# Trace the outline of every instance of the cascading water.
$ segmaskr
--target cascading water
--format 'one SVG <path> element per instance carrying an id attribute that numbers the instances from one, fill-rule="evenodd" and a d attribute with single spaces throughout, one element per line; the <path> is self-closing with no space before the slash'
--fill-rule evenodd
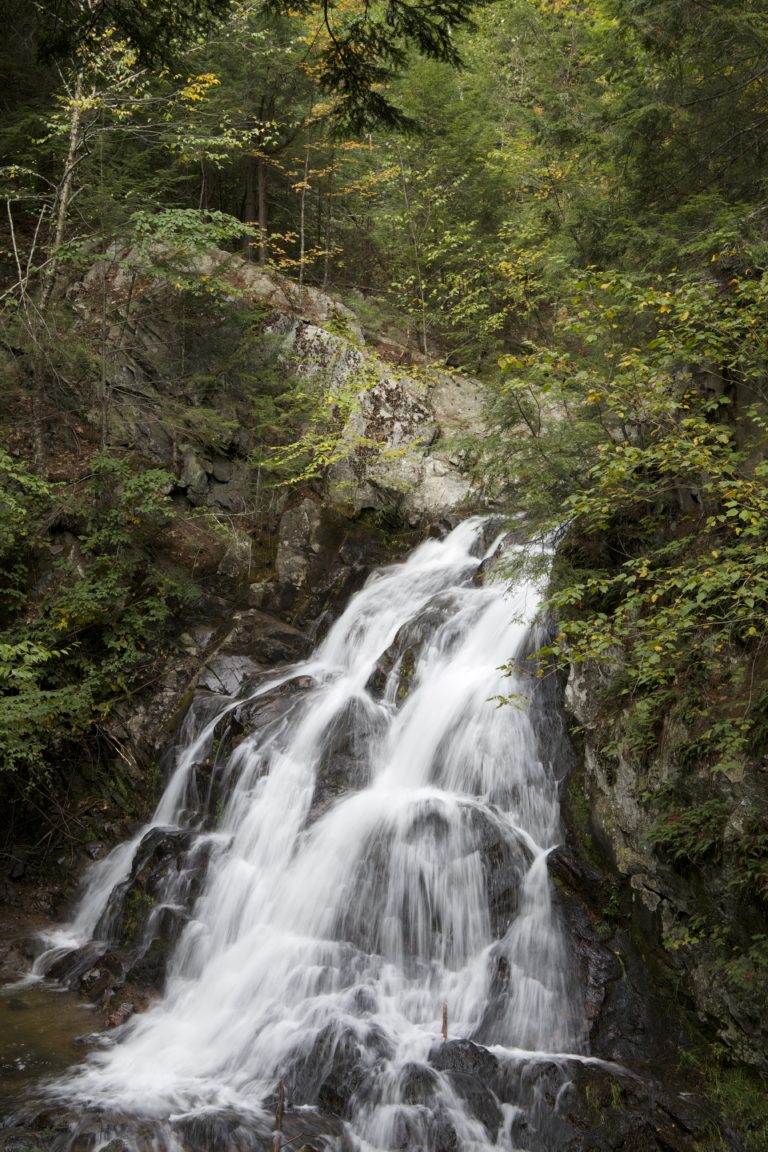
<path id="1" fill-rule="evenodd" d="M 310 660 L 270 676 L 246 699 L 218 702 L 213 715 L 194 714 L 179 760 L 149 828 L 194 826 L 195 766 L 210 749 L 226 713 L 256 717 L 254 729 L 215 770 L 219 812 L 194 834 L 192 851 L 206 847 L 206 882 L 173 954 L 162 998 L 128 1024 L 116 1041 L 52 1089 L 57 1096 L 117 1113 L 152 1118 L 154 1140 L 134 1147 L 186 1147 L 173 1136 L 180 1119 L 226 1111 L 268 1131 L 277 1082 L 283 1080 L 291 1106 L 320 1106 L 345 1117 L 331 1144 L 362 1150 L 403 1148 L 444 1149 L 517 1148 L 514 1106 L 479 1108 L 455 1059 L 467 1040 L 519 1064 L 531 1053 L 583 1053 L 585 1030 L 561 932 L 551 901 L 546 857 L 559 837 L 557 785 L 552 766 L 541 762 L 528 708 L 533 681 L 523 673 L 510 681 L 498 668 L 525 649 L 538 595 L 532 584 L 481 583 L 484 523 L 476 518 L 419 547 L 406 562 L 375 574 L 355 597 Z M 63 949 L 96 934 L 148 828 L 93 869 L 74 924 L 50 944 Z M 514 694 L 517 704 L 498 708 L 495 696 Z M 278 698 L 282 706 L 259 712 L 259 702 Z M 449 1040 L 440 1043 L 446 1013 Z"/>

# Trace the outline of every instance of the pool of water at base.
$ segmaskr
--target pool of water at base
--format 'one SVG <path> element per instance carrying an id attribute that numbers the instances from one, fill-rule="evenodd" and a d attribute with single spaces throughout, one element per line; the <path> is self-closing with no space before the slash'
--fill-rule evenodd
<path id="1" fill-rule="evenodd" d="M 85 1055 L 100 1024 L 92 1005 L 86 1004 L 73 993 L 50 987 L 42 982 L 30 985 L 11 984 L 0 987 L 0 1123 L 22 1103 L 28 1089 L 42 1079 L 59 1074 Z"/>

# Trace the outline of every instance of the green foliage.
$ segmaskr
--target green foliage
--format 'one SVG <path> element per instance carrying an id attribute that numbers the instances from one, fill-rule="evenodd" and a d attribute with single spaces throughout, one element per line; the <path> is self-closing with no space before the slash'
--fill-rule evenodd
<path id="1" fill-rule="evenodd" d="M 455 38 L 455 32 L 471 27 L 472 12 L 482 0 L 436 0 L 428 5 L 405 0 L 385 0 L 380 5 L 367 0 L 352 6 L 320 4 L 315 0 L 266 0 L 265 9 L 277 13 L 295 10 L 305 16 L 321 13 L 326 41 L 318 61 L 318 76 L 323 90 L 336 96 L 335 119 L 342 130 L 358 133 L 379 124 L 395 127 L 408 127 L 412 123 L 387 93 L 387 86 L 408 61 L 409 50 L 414 49 L 427 58 L 457 66 L 461 61 Z"/>
<path id="2" fill-rule="evenodd" d="M 562 662 L 609 661 L 616 667 L 615 696 L 632 700 L 638 722 L 649 734 L 673 687 L 695 681 L 714 696 L 693 717 L 693 737 L 685 754 L 726 773 L 737 767 L 749 741 L 753 708 L 729 706 L 728 693 L 739 693 L 743 658 L 759 650 L 768 605 L 768 465 L 762 457 L 766 430 L 762 365 L 768 351 L 762 320 L 768 279 L 734 277 L 727 286 L 701 277 L 635 277 L 617 273 L 588 276 L 575 283 L 571 298 L 560 306 L 551 342 L 503 359 L 494 412 L 504 430 L 492 446 L 494 468 L 504 468 L 516 500 L 542 531 L 558 531 L 566 537 L 547 608 L 560 620 L 559 631 L 547 653 Z"/>
<path id="3" fill-rule="evenodd" d="M 722 852 L 722 836 L 728 810 L 721 800 L 716 798 L 706 802 L 670 812 L 656 826 L 652 834 L 652 841 L 661 848 L 673 861 L 694 864 L 718 858 Z"/>
<path id="4" fill-rule="evenodd" d="M 461 61 L 455 41 L 455 31 L 470 27 L 472 12 L 482 0 L 440 0 L 427 6 L 405 0 L 388 0 L 380 6 L 365 0 L 358 6 L 331 5 L 313 0 L 266 0 L 258 7 L 275 18 L 294 13 L 320 20 L 326 40 L 317 68 L 324 91 L 338 95 L 337 118 L 347 129 L 362 130 L 374 123 L 403 124 L 408 121 L 382 89 L 406 63 L 412 48 L 429 58 L 457 65 Z M 156 63 L 177 54 L 181 45 L 212 29 L 232 8 L 232 0 L 186 0 L 149 6 L 141 0 L 99 0 L 84 7 L 78 0 L 55 0 L 41 7 L 43 45 L 47 53 L 58 56 L 69 55 L 92 36 L 111 28 L 137 48 L 143 62 Z"/>
<path id="5" fill-rule="evenodd" d="M 718 1053 L 703 1054 L 687 1051 L 681 1056 L 681 1067 L 685 1070 L 693 1070 L 702 1086 L 707 1097 L 724 1114 L 742 1140 L 745 1152 L 762 1152 L 768 1143 L 768 1117 L 765 1106 L 765 1088 L 763 1076 L 757 1071 L 744 1067 L 734 1067 Z"/>
<path id="6" fill-rule="evenodd" d="M 764 907 L 768 909 L 768 834 L 759 813 L 755 813 L 748 822 L 738 844 L 736 863 L 736 876 L 731 885 L 731 890 L 742 899 L 761 901 Z"/>
<path id="7" fill-rule="evenodd" d="M 132 214 L 129 223 L 129 236 L 132 242 L 132 248 L 126 264 L 148 274 L 163 276 L 171 280 L 175 287 L 195 291 L 210 290 L 214 287 L 232 294 L 233 290 L 222 278 L 201 274 L 200 262 L 221 244 L 239 240 L 249 232 L 249 227 L 224 212 L 186 209 L 166 209 L 158 212 L 139 211 Z"/>
<path id="8" fill-rule="evenodd" d="M 14 459 L 4 450 L 0 448 L 0 619 L 23 598 L 27 569 L 24 547 L 34 533 L 36 523 L 50 495 L 50 489 L 47 483 Z"/>
<path id="9" fill-rule="evenodd" d="M 754 992 L 756 987 L 768 988 L 768 934 L 754 934 L 748 947 L 723 964 L 723 971 L 728 983 L 746 993 Z"/>
<path id="10" fill-rule="evenodd" d="M 0 634 L 0 772 L 15 772 L 24 781 L 34 782 L 50 770 L 52 754 L 102 721 L 116 700 L 135 689 L 151 672 L 157 656 L 156 645 L 168 615 L 183 593 L 181 587 L 150 561 L 148 549 L 172 516 L 166 493 L 171 483 L 169 475 L 156 469 L 134 473 L 126 462 L 105 452 L 93 458 L 90 478 L 76 495 L 67 497 L 66 516 L 78 524 L 77 536 L 51 554 L 46 524 L 63 493 L 41 482 L 26 484 L 27 471 L 18 465 L 5 468 L 6 506 L 21 482 L 39 502 L 17 521 L 15 546 L 31 566 L 48 568 L 50 574 L 36 587 L 29 575 L 25 586 L 12 568 L 3 573 L 3 592 L 15 592 L 19 609 Z"/>
<path id="11" fill-rule="evenodd" d="M 360 360 L 357 370 L 347 374 L 335 374 L 339 358 L 345 352 L 344 345 L 336 344 L 331 347 L 328 363 L 294 365 L 293 387 L 277 400 L 277 409 L 281 418 L 272 431 L 282 432 L 282 442 L 275 436 L 261 446 L 252 460 L 275 483 L 295 484 L 323 476 L 332 465 L 362 449 L 372 454 L 381 452 L 381 445 L 362 436 L 354 427 L 354 417 L 360 412 L 362 395 L 379 381 L 375 366 Z"/>

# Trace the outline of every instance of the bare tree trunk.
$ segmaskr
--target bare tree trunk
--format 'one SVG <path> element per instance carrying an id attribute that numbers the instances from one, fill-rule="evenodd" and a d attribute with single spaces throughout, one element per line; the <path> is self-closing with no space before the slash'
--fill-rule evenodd
<path id="1" fill-rule="evenodd" d="M 31 256 L 27 263 L 26 276 L 22 268 L 16 237 L 11 201 L 7 198 L 6 203 L 11 242 L 18 275 L 20 306 L 24 316 L 24 321 L 34 345 L 35 351 L 32 360 L 31 424 L 33 442 L 33 459 L 36 470 L 43 476 L 45 472 L 44 444 L 42 428 L 43 420 L 42 409 L 43 405 L 42 386 L 44 366 L 40 350 L 39 317 L 34 315 L 34 305 L 26 291 L 31 263 Z M 38 221 L 38 230 L 42 219 L 42 215 Z"/>
<path id="2" fill-rule="evenodd" d="M 102 281 L 101 288 L 102 294 L 101 305 L 101 362 L 100 385 L 101 427 L 101 446 L 104 450 L 109 443 L 110 407 L 110 394 L 109 377 L 107 369 L 107 274 L 106 261 L 102 259 Z"/>
<path id="3" fill-rule="evenodd" d="M 305 157 L 302 180 L 300 204 L 300 252 L 299 275 L 299 287 L 300 293 L 303 286 L 305 261 L 306 201 L 308 186 L 309 162 L 309 145 L 306 146 Z"/>
<path id="4" fill-rule="evenodd" d="M 411 207 L 402 159 L 402 154 L 399 158 L 400 167 L 401 185 L 414 255 L 414 263 L 418 287 L 421 317 L 420 327 L 421 349 L 424 356 L 428 356 L 428 333 L 426 299 L 424 282 L 421 264 L 419 240 Z"/>
<path id="5" fill-rule="evenodd" d="M 64 238 L 70 204 L 74 187 L 74 177 L 83 142 L 82 99 L 83 95 L 82 78 L 79 74 L 76 79 L 72 99 L 67 154 L 62 178 L 57 191 L 54 212 L 55 222 L 48 261 L 44 269 L 41 292 L 37 307 L 38 312 L 35 339 L 36 348 L 32 366 L 31 411 L 34 464 L 39 473 L 45 475 L 45 458 L 43 428 L 44 384 L 46 369 L 46 357 L 43 345 L 45 337 L 46 318 L 57 277 L 61 248 Z"/>
<path id="6" fill-rule="evenodd" d="M 70 123 L 68 151 L 63 176 L 57 194 L 57 205 L 55 215 L 55 227 L 51 247 L 51 256 L 45 270 L 39 306 L 40 312 L 44 315 L 48 307 L 55 283 L 59 260 L 59 251 L 63 242 L 68 214 L 74 183 L 74 175 L 82 145 L 82 78 L 78 76 L 75 83 Z"/>
<path id="7" fill-rule="evenodd" d="M 332 151 L 329 178 L 329 183 L 327 200 L 328 204 L 327 208 L 324 243 L 324 256 L 322 288 L 326 290 L 329 280 L 333 222 L 333 194 L 335 167 L 335 155 Z"/>
<path id="8" fill-rule="evenodd" d="M 109 444 L 110 432 L 110 414 L 111 392 L 108 368 L 108 286 L 106 253 L 101 259 L 101 295 L 100 372 L 99 395 L 101 414 L 101 447 L 104 451 Z M 98 144 L 100 193 L 102 206 L 104 202 L 104 137 L 101 133 Z M 100 226 L 104 229 L 103 213 Z"/>
<path id="9" fill-rule="evenodd" d="M 258 260 L 260 267 L 266 265 L 268 257 L 268 171 L 266 162 L 263 156 L 259 155 L 257 161 L 258 209 L 258 225 L 259 231 Z"/>
<path id="10" fill-rule="evenodd" d="M 258 249 L 258 261 L 260 266 L 265 266 L 269 256 L 269 222 L 268 183 L 269 171 L 263 138 L 266 133 L 267 125 L 271 124 L 275 111 L 275 97 L 271 94 L 262 98 L 260 109 L 260 115 L 262 142 L 262 149 L 257 156 L 257 187 L 259 242 Z"/>
<path id="11" fill-rule="evenodd" d="M 258 177 L 258 159 L 252 155 L 247 155 L 245 162 L 245 191 L 243 207 L 243 219 L 245 224 L 255 226 L 259 209 L 257 189 Z M 244 235 L 242 243 L 246 259 L 253 260 L 253 245 L 250 235 Z"/>
<path id="12" fill-rule="evenodd" d="M 201 158 L 200 165 L 201 170 L 200 183 L 200 193 L 198 206 L 200 211 L 204 210 L 207 206 L 207 178 L 204 158 Z"/>

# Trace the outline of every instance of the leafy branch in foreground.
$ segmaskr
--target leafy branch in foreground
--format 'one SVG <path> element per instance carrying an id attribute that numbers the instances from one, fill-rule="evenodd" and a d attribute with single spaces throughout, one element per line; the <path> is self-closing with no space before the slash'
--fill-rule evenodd
<path id="1" fill-rule="evenodd" d="M 472 28 L 472 14 L 485 0 L 440 0 L 427 4 L 404 0 L 387 0 L 380 4 L 365 0 L 350 4 L 311 0 L 266 0 L 265 10 L 276 15 L 291 11 L 319 20 L 317 35 L 322 46 L 317 67 L 317 73 L 321 88 L 335 96 L 334 118 L 341 131 L 356 133 L 381 125 L 392 128 L 412 128 L 412 123 L 389 95 L 388 86 L 407 63 L 413 48 L 426 58 L 458 66 L 463 62 L 454 38 L 457 32 Z"/>

